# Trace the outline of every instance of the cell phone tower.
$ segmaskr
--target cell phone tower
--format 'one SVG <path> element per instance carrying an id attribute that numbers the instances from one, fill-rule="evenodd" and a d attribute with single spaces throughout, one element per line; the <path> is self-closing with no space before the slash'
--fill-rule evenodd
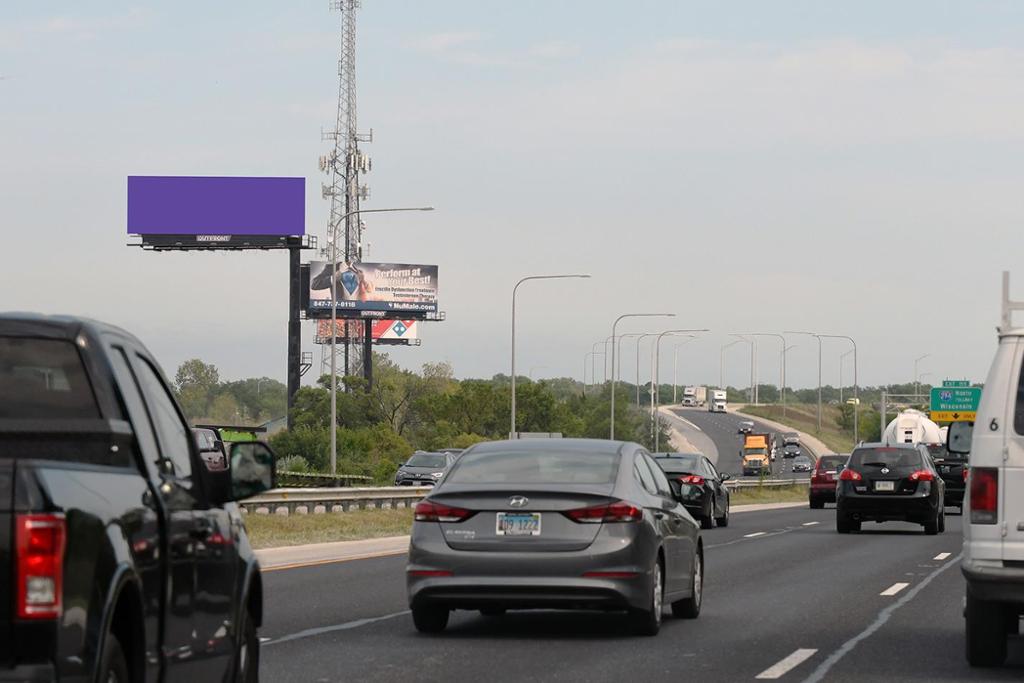
<path id="1" fill-rule="evenodd" d="M 337 253 L 340 262 L 352 263 L 361 261 L 362 224 L 357 213 L 360 200 L 368 198 L 368 187 L 359 183 L 360 174 L 370 171 L 370 158 L 359 150 L 359 142 L 372 142 L 372 130 L 367 134 L 359 134 L 357 127 L 357 98 L 355 65 L 356 49 L 356 12 L 361 4 L 360 0 L 331 0 L 330 8 L 341 12 L 341 43 L 338 71 L 339 79 L 337 113 L 334 128 L 328 131 L 321 131 L 322 141 L 332 141 L 334 146 L 330 154 L 320 158 L 320 169 L 330 177 L 330 183 L 322 184 L 322 196 L 331 201 L 326 241 L 321 251 L 329 262 L 333 253 Z M 330 336 L 322 346 L 321 376 L 330 374 L 332 361 L 341 360 L 345 375 L 351 374 L 350 353 L 353 337 L 358 341 L 362 336 L 363 326 L 372 323 L 360 321 L 339 321 L 342 344 L 331 344 Z M 335 252 L 334 236 L 340 241 Z"/>

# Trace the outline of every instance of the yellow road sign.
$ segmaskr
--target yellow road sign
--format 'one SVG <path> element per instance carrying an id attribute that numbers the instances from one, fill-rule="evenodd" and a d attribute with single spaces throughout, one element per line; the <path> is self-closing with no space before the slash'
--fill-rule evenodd
<path id="1" fill-rule="evenodd" d="M 976 417 L 976 412 L 972 411 L 932 411 L 930 414 L 930 419 L 935 422 L 975 421 Z"/>

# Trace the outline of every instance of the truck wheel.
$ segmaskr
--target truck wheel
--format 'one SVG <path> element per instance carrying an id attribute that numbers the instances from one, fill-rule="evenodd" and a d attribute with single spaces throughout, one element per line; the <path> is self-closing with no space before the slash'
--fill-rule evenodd
<path id="1" fill-rule="evenodd" d="M 970 666 L 983 667 L 992 667 L 999 666 L 1005 661 L 1007 650 L 1006 620 L 1003 606 L 998 603 L 982 601 L 972 596 L 968 585 L 965 616 L 966 656 Z"/>
<path id="2" fill-rule="evenodd" d="M 129 683 L 130 679 L 126 657 L 116 636 L 112 633 L 107 633 L 103 652 L 101 657 L 98 682 L 107 683 Z"/>
<path id="3" fill-rule="evenodd" d="M 242 622 L 240 626 L 240 641 L 235 655 L 234 678 L 235 683 L 257 683 L 259 678 L 259 666 L 260 644 L 254 621 L 250 615 L 248 606 L 242 613 Z"/>
<path id="4" fill-rule="evenodd" d="M 431 606 L 426 606 L 412 607 L 412 615 L 414 624 L 417 630 L 423 633 L 438 633 L 442 631 L 446 628 L 449 619 L 450 611 L 445 607 Z"/>

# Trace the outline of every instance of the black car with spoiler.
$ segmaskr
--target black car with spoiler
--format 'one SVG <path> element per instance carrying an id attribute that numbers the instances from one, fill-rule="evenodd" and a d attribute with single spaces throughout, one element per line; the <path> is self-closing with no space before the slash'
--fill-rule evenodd
<path id="1" fill-rule="evenodd" d="M 0 681 L 256 681 L 258 674 L 259 640 L 255 634 L 263 615 L 261 574 L 240 517 L 231 503 L 274 486 L 274 456 L 263 443 L 231 444 L 224 468 L 207 469 L 194 437 L 158 365 L 138 340 L 118 328 L 85 319 L 0 313 Z"/>

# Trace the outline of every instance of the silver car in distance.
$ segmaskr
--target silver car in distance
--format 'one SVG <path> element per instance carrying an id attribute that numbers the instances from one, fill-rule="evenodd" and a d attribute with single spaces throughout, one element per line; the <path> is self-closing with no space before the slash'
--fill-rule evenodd
<path id="1" fill-rule="evenodd" d="M 628 442 L 582 439 L 483 442 L 467 450 L 435 489 L 416 506 L 407 567 L 408 596 L 415 626 L 420 632 L 439 632 L 446 627 L 452 609 L 479 610 L 485 615 L 498 615 L 509 609 L 581 609 L 625 612 L 633 631 L 648 636 L 659 632 L 664 604 L 669 603 L 675 617 L 696 618 L 701 608 L 703 577 L 703 547 L 699 525 L 674 496 L 665 474 L 641 445 Z"/>

